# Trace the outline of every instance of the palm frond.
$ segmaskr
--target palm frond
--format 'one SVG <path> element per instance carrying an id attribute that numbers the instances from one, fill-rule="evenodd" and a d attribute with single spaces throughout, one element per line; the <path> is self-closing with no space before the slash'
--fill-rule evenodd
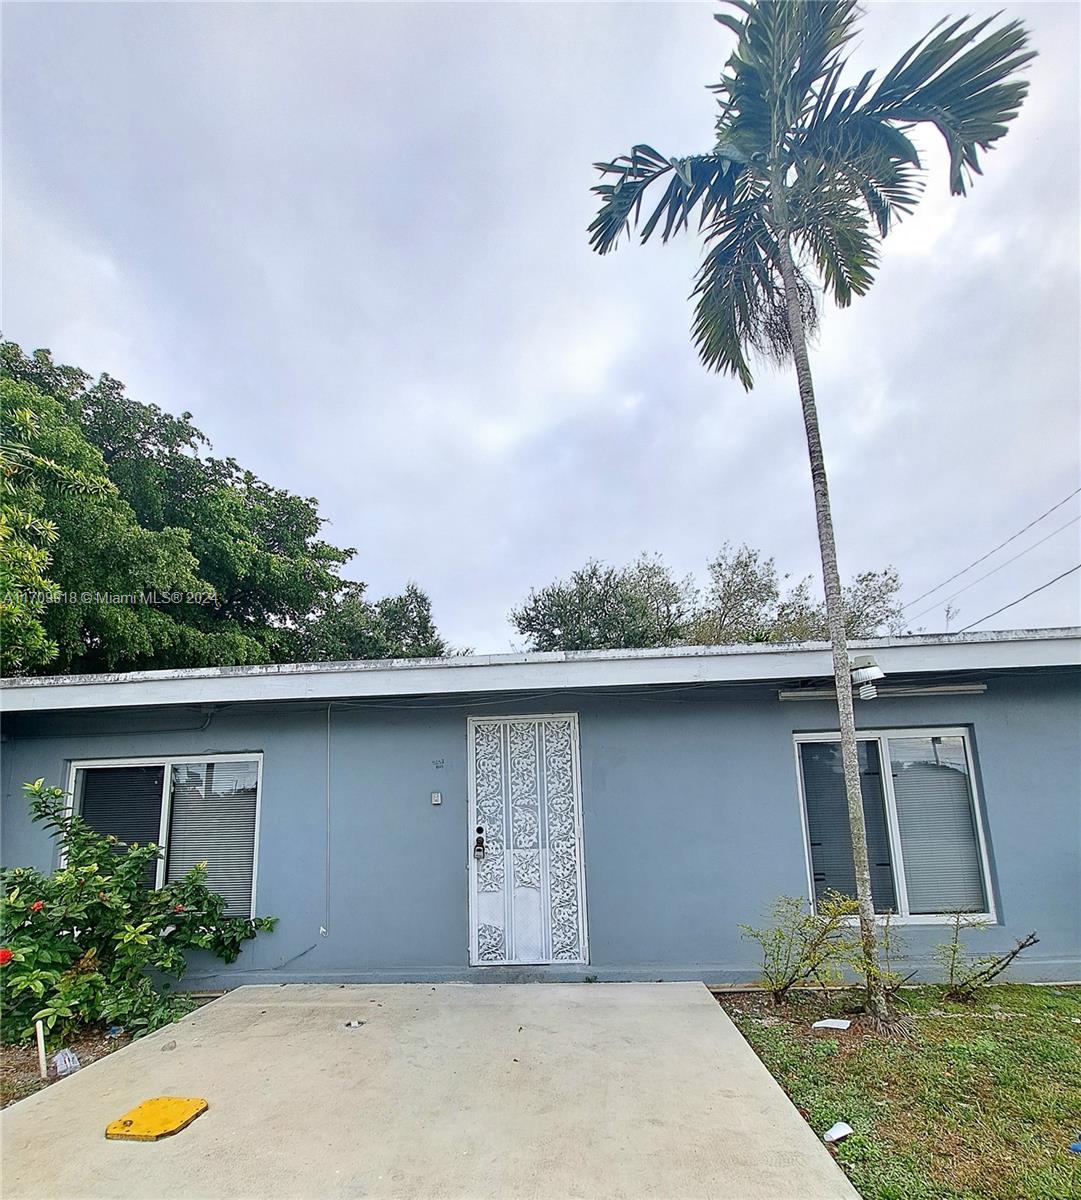
<path id="1" fill-rule="evenodd" d="M 634 146 L 630 155 L 623 155 L 611 162 L 594 162 L 594 168 L 604 176 L 617 175 L 616 183 L 598 183 L 591 190 L 603 199 L 598 214 L 589 227 L 590 246 L 602 255 L 616 246 L 619 237 L 639 215 L 643 194 L 650 185 L 673 170 L 670 161 L 645 144 Z"/>
<path id="2" fill-rule="evenodd" d="M 776 242 L 767 220 L 767 206 L 762 195 L 749 195 L 727 210 L 710 231 L 712 245 L 699 270 L 692 295 L 697 300 L 691 334 L 706 367 L 735 375 L 747 391 L 754 385 L 747 352 L 754 351 L 768 360 L 783 361 L 791 348 Z M 802 298 L 807 321 L 814 323 L 814 309 L 809 287 Z"/>
<path id="3" fill-rule="evenodd" d="M 662 199 L 642 228 L 641 239 L 644 243 L 652 235 L 662 216 L 665 220 L 661 240 L 666 243 L 674 230 L 687 228 L 691 213 L 699 206 L 699 229 L 711 221 L 717 213 L 733 200 L 738 174 L 742 164 L 742 156 L 732 148 L 718 146 L 712 154 L 672 159 L 673 177 Z"/>
<path id="4" fill-rule="evenodd" d="M 855 0 L 805 0 L 801 3 L 777 5 L 786 11 L 796 45 L 795 59 L 787 78 L 789 128 L 801 121 L 814 102 L 817 91 L 841 64 L 841 53 L 854 35 L 858 12 Z"/>
<path id="5" fill-rule="evenodd" d="M 877 225 L 880 236 L 885 237 L 894 223 L 913 210 L 921 195 L 920 163 L 917 151 L 905 133 L 886 122 L 859 112 L 840 111 L 812 124 L 799 139 L 793 150 L 794 159 L 802 174 L 814 175 L 818 168 L 823 166 L 845 181 L 860 196 Z"/>
<path id="6" fill-rule="evenodd" d="M 913 168 L 904 163 L 892 163 L 880 170 L 857 159 L 835 167 L 860 194 L 867 209 L 876 224 L 880 236 L 884 238 L 900 218 L 911 213 L 922 195 L 923 183 Z"/>
<path id="7" fill-rule="evenodd" d="M 648 240 L 663 218 L 662 240 L 667 241 L 674 231 L 687 227 L 692 213 L 698 207 L 700 228 L 732 200 L 736 179 L 743 165 L 743 157 L 733 147 L 718 147 L 712 154 L 666 159 L 650 146 L 638 145 L 628 155 L 593 165 L 605 176 L 617 175 L 616 182 L 596 184 L 592 190 L 602 198 L 601 208 L 589 228 L 591 247 L 602 255 L 614 248 L 621 234 L 639 223 L 644 195 L 648 188 L 663 177 L 668 176 L 668 185 L 655 208 L 642 226 L 641 241 Z"/>
<path id="8" fill-rule="evenodd" d="M 729 0 L 743 15 L 742 20 L 723 13 L 715 18 L 740 39 L 719 84 L 712 88 L 720 97 L 718 128 L 751 152 L 787 142 L 790 133 L 801 125 L 817 102 L 817 93 L 837 72 L 845 46 L 852 37 L 858 12 L 855 0 L 802 0 L 798 3 L 777 2 L 750 4 Z"/>
<path id="9" fill-rule="evenodd" d="M 826 186 L 808 188 L 793 195 L 791 203 L 792 234 L 795 242 L 809 252 L 822 278 L 823 285 L 840 307 L 847 307 L 854 296 L 862 296 L 870 289 L 878 263 L 878 246 L 870 232 L 866 210 L 847 195 L 848 188 L 832 189 Z"/>
<path id="10" fill-rule="evenodd" d="M 865 115 L 884 121 L 906 124 L 929 123 L 936 127 L 944 139 L 950 154 L 950 186 L 952 194 L 966 194 L 966 179 L 982 173 L 978 151 L 987 151 L 1007 132 L 1008 124 L 1017 116 L 1029 84 L 1017 74 L 1036 54 L 1028 48 L 1028 34 L 1020 21 L 1012 21 L 977 42 L 993 17 L 968 26 L 966 18 L 954 22 L 936 34 L 932 33 L 909 49 L 886 75 L 862 108 Z"/>

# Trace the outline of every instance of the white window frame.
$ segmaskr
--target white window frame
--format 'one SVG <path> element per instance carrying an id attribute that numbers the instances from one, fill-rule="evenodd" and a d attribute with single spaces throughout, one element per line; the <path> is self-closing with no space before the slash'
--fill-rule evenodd
<path id="1" fill-rule="evenodd" d="M 964 727 L 932 727 L 862 730 L 856 732 L 857 741 L 873 741 L 878 744 L 886 817 L 898 911 L 890 916 L 891 924 L 934 925 L 949 924 L 954 918 L 952 914 L 913 914 L 909 912 L 904 863 L 888 742 L 892 739 L 940 737 L 960 737 L 963 743 L 971 802 L 973 807 L 982 878 L 987 904 L 986 911 L 964 914 L 969 918 L 994 922 L 997 918 L 983 818 L 981 798 L 976 777 L 970 730 Z M 840 734 L 836 731 L 795 733 L 793 739 L 799 805 L 807 871 L 808 892 L 812 905 L 816 905 L 813 868 L 802 766 L 799 747 L 805 743 L 840 742 Z M 881 923 L 887 914 L 876 914 L 876 919 Z"/>
<path id="2" fill-rule="evenodd" d="M 256 903 L 258 875 L 262 789 L 263 755 L 261 751 L 231 753 L 126 757 L 118 758 L 72 760 L 69 764 L 66 809 L 69 815 L 75 813 L 77 771 L 104 768 L 143 766 L 163 766 L 163 786 L 158 843 L 163 852 L 157 863 L 155 886 L 159 890 L 164 886 L 168 855 L 167 838 L 171 815 L 171 783 L 173 766 L 192 763 L 245 762 L 255 761 L 257 765 L 255 816 L 251 892 L 250 918 L 254 919 L 257 910 Z M 64 867 L 64 857 L 62 853 L 59 865 Z"/>

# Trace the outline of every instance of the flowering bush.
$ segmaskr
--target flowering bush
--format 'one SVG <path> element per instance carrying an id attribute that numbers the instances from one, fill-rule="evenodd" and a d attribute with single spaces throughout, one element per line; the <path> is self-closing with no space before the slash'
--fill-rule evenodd
<path id="1" fill-rule="evenodd" d="M 64 866 L 50 876 L 28 867 L 0 871 L 0 1031 L 6 1041 L 29 1037 L 38 1018 L 57 1036 L 65 1036 L 78 1026 L 103 1022 L 119 1024 L 138 1036 L 176 1019 L 192 1007 L 191 999 L 171 992 L 161 976 L 180 980 L 186 968 L 185 950 L 206 949 L 228 963 L 235 960 L 244 942 L 275 926 L 276 918 L 248 919 L 225 915 L 226 900 L 207 888 L 207 864 L 201 863 L 180 879 L 156 890 L 147 886 L 148 874 L 163 852 L 155 845 L 126 844 L 92 830 L 81 818 L 67 811 L 65 793 L 38 780 L 24 786 L 34 820 L 46 825 L 61 844 Z"/>

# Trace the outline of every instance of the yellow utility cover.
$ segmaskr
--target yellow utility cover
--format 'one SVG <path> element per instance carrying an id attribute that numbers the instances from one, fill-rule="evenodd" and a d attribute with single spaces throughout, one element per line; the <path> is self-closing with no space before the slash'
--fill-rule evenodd
<path id="1" fill-rule="evenodd" d="M 175 1134 L 185 1128 L 208 1108 L 208 1102 L 201 1098 L 164 1096 L 146 1100 L 107 1126 L 105 1133 L 106 1139 L 154 1141 Z"/>

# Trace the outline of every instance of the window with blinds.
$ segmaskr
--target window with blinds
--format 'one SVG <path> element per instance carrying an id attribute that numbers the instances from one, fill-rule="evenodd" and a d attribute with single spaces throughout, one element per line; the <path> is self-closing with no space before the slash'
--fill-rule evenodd
<path id="1" fill-rule="evenodd" d="M 991 915 L 990 889 L 971 774 L 967 735 L 963 730 L 860 733 L 858 747 L 873 896 L 876 911 L 916 918 L 964 912 Z M 814 739 L 797 736 L 800 778 L 815 899 L 829 889 L 855 895 L 850 831 L 839 744 L 836 739 Z"/>
<path id="2" fill-rule="evenodd" d="M 230 756 L 196 760 L 166 759 L 154 764 L 75 764 L 75 804 L 83 817 L 97 832 L 115 835 L 121 842 L 157 842 L 165 850 L 160 864 L 148 873 L 147 885 L 151 887 L 175 881 L 200 862 L 208 863 L 208 886 L 226 899 L 229 914 L 248 917 L 252 914 L 257 794 L 259 771 L 259 758 Z"/>
<path id="3" fill-rule="evenodd" d="M 171 798 L 167 844 L 166 882 L 180 878 L 199 862 L 208 863 L 208 886 L 227 900 L 229 914 L 246 916 L 251 914 L 258 762 L 250 760 L 240 761 L 174 764 L 171 769 Z"/>
<path id="4" fill-rule="evenodd" d="M 987 911 L 987 900 L 964 742 L 960 736 L 888 738 L 898 830 L 904 856 L 908 909 L 913 914 Z"/>
<path id="5" fill-rule="evenodd" d="M 844 783 L 839 742 L 808 743 L 800 745 L 800 752 L 816 900 L 830 889 L 852 897 L 856 890 L 847 799 Z M 877 912 L 897 911 L 897 904 L 878 748 L 877 744 L 865 741 L 858 744 L 864 816 L 866 828 L 873 900 Z"/>
<path id="6" fill-rule="evenodd" d="M 122 843 L 143 845 L 161 842 L 160 830 L 165 768 L 160 765 L 137 765 L 104 767 L 80 771 L 77 778 L 77 791 L 80 814 L 90 827 L 99 834 L 115 836 Z M 148 867 L 147 887 L 156 886 L 157 866 L 152 862 Z"/>

